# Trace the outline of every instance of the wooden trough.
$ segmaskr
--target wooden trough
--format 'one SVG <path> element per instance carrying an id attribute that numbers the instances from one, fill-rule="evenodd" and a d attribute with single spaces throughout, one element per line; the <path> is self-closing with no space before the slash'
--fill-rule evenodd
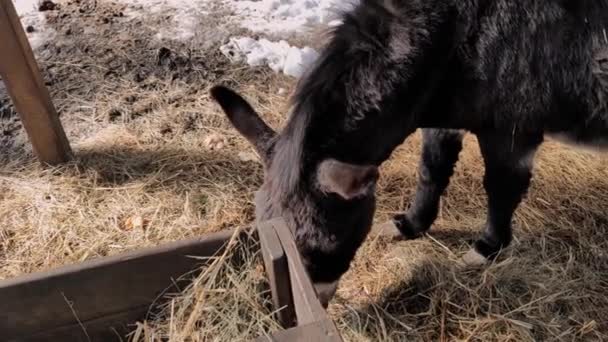
<path id="1" fill-rule="evenodd" d="M 194 277 L 200 265 L 200 257 L 208 257 L 216 255 L 224 249 L 234 230 L 209 234 L 200 238 L 186 240 L 143 250 L 93 260 L 44 272 L 36 273 L 0 282 L 0 341 L 122 341 L 133 328 L 134 323 L 145 318 L 151 306 L 162 303 L 162 293 L 184 287 L 175 281 L 183 275 L 190 273 Z M 285 329 L 270 336 L 261 336 L 255 341 L 342 341 L 336 328 L 319 301 L 297 250 L 293 236 L 283 220 L 279 218 L 260 224 L 255 231 L 244 229 L 242 234 L 257 234 L 259 238 L 275 309 L 282 308 L 278 317 Z"/>

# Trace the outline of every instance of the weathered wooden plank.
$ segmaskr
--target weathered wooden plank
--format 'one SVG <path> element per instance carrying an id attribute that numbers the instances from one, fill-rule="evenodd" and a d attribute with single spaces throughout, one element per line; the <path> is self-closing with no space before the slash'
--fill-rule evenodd
<path id="1" fill-rule="evenodd" d="M 274 305 L 275 309 L 281 309 L 278 313 L 278 317 L 283 327 L 288 328 L 296 325 L 296 318 L 293 303 L 289 273 L 289 269 L 287 259 L 280 241 L 274 228 L 266 222 L 258 225 L 257 229 L 266 271 L 268 277 Z"/>
<path id="2" fill-rule="evenodd" d="M 76 321 L 72 324 L 27 336 L 25 339 L 21 337 L 17 339 L 8 340 L 8 342 L 46 342 L 50 341 L 93 342 L 126 341 L 126 336 L 135 329 L 134 323 L 146 315 L 150 306 L 144 306 L 119 313 L 105 316 L 95 319 L 78 323 Z"/>
<path id="3" fill-rule="evenodd" d="M 282 218 L 279 218 L 270 220 L 269 222 L 277 233 L 288 259 L 289 268 L 293 299 L 299 326 L 315 322 L 325 317 L 326 313 L 318 299 L 311 281 L 307 274 L 302 260 L 295 243 L 294 237 Z"/>
<path id="4" fill-rule="evenodd" d="M 288 260 L 290 278 L 292 289 L 292 295 L 296 313 L 298 326 L 302 326 L 308 324 L 322 322 L 328 331 L 326 340 L 312 339 L 315 341 L 341 341 L 341 338 L 334 324 L 329 318 L 325 310 L 318 299 L 312 283 L 308 275 L 295 242 L 294 236 L 282 218 L 277 218 L 270 221 L 269 222 L 277 233 L 278 236 Z"/>
<path id="5" fill-rule="evenodd" d="M 341 342 L 342 340 L 339 335 L 338 335 L 332 322 L 328 320 L 319 321 L 277 332 L 269 336 L 262 336 L 255 340 L 257 342 Z"/>
<path id="6" fill-rule="evenodd" d="M 43 163 L 53 164 L 64 162 L 70 159 L 72 154 L 68 141 L 45 85 L 27 38 L 11 0 L 0 0 L 0 62 L 0 75 L 4 82 L 32 143 L 34 152 Z"/>
<path id="7" fill-rule="evenodd" d="M 99 322 L 107 319 L 113 322 L 121 322 L 113 316 L 129 313 L 128 318 L 135 317 L 134 313 L 145 314 L 142 310 L 151 306 L 165 290 L 176 291 L 179 283 L 175 281 L 185 274 L 197 269 L 202 261 L 190 256 L 211 256 L 221 251 L 229 239 L 235 231 L 231 230 L 207 235 L 203 237 L 164 245 L 157 247 L 89 261 L 52 270 L 28 275 L 0 282 L 0 329 L 2 340 L 11 340 L 28 341 L 28 337 L 42 336 L 53 331 L 67 331 L 72 333 L 73 337 L 62 341 L 79 341 L 78 335 L 84 330 L 79 326 L 74 327 L 74 321 L 78 320 L 88 329 L 90 324 L 89 335 L 100 336 L 108 330 Z"/>

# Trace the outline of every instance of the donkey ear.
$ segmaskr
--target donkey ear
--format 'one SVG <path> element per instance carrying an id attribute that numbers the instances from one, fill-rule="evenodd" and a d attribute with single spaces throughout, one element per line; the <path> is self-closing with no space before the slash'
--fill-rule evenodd
<path id="1" fill-rule="evenodd" d="M 379 177 L 378 167 L 371 165 L 357 165 L 345 163 L 332 159 L 327 159 L 320 164 L 317 170 L 317 178 L 320 189 L 324 192 L 337 194 L 346 200 L 350 200 L 362 196 L 370 195 L 374 192 L 376 183 Z"/>
<path id="2" fill-rule="evenodd" d="M 219 86 L 213 86 L 210 91 L 212 97 L 221 107 L 227 116 L 232 125 L 236 128 L 238 132 L 246 138 L 255 148 L 257 152 L 265 162 L 269 159 L 269 152 L 270 142 L 276 134 L 259 116 L 249 103 L 241 96 L 227 87 Z"/>

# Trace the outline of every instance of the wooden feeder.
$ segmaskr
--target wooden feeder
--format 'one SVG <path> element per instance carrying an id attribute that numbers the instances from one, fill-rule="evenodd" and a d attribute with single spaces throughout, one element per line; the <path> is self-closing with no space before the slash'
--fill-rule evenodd
<path id="1" fill-rule="evenodd" d="M 35 273 L 0 282 L 0 333 L 3 341 L 64 341 L 114 341 L 130 332 L 129 326 L 145 318 L 151 307 L 162 303 L 162 293 L 179 289 L 175 281 L 186 273 L 196 277 L 196 271 L 200 265 L 200 257 L 211 257 L 221 252 L 235 231 L 229 230 L 196 238 L 114 256 L 101 258 L 44 272 Z M 243 234 L 257 233 L 260 243 L 275 309 L 285 308 L 279 311 L 279 319 L 285 329 L 270 336 L 261 336 L 255 341 L 342 341 L 339 333 L 318 299 L 311 281 L 306 272 L 291 232 L 281 218 L 261 223 L 256 231 L 244 230 Z"/>

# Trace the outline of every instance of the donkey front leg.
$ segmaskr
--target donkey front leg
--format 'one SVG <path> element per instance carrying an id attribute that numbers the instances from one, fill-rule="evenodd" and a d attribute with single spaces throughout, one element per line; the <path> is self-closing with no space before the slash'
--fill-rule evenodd
<path id="1" fill-rule="evenodd" d="M 508 247 L 512 238 L 512 229 L 511 225 L 514 212 L 527 192 L 531 180 L 534 155 L 542 140 L 542 135 L 517 136 L 509 134 L 503 135 L 494 131 L 482 134 L 478 134 L 478 138 L 481 152 L 484 159 L 485 167 L 484 185 L 488 199 L 488 213 L 483 237 L 475 242 L 474 249 L 467 254 L 464 261 L 468 263 L 478 263 L 488 259 L 494 259 L 502 248 Z"/>
<path id="2" fill-rule="evenodd" d="M 415 238 L 428 231 L 438 215 L 440 198 L 448 185 L 460 152 L 462 148 L 462 143 L 464 132 L 456 130 L 442 129 L 422 129 L 423 142 L 422 151 L 418 174 L 418 182 L 415 197 L 409 209 L 404 214 L 400 214 L 394 217 L 394 222 L 401 234 L 408 238 Z"/>

